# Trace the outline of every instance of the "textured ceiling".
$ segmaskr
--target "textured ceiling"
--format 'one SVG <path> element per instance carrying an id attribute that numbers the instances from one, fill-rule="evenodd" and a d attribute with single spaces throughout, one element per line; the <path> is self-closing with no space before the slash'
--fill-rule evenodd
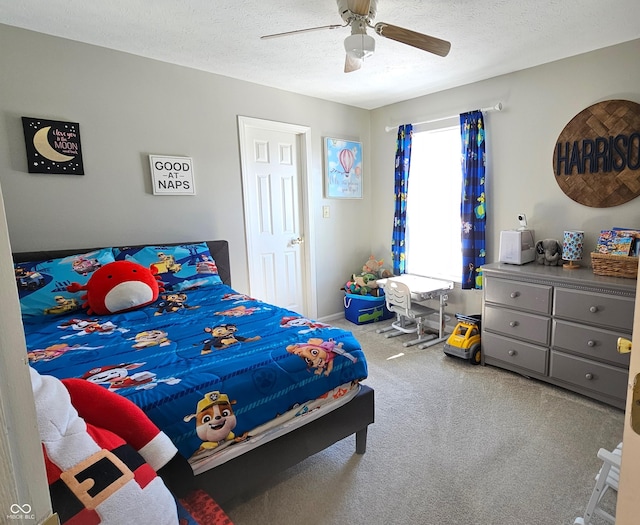
<path id="1" fill-rule="evenodd" d="M 376 35 L 376 53 L 366 60 L 362 69 L 345 75 L 343 39 L 350 34 L 348 28 L 309 32 L 277 39 L 261 40 L 262 35 L 342 22 L 334 0 L 0 0 L 0 23 L 16 26 L 307 95 L 369 109 L 545 63 L 640 37 L 640 0 L 379 0 L 375 22 L 383 21 L 451 41 L 451 54 L 442 58 Z"/>

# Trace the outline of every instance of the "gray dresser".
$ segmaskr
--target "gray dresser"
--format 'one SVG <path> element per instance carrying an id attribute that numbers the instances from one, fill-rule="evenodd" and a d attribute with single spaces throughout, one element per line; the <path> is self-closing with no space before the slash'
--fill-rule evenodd
<path id="1" fill-rule="evenodd" d="M 636 280 L 594 275 L 589 267 L 571 270 L 532 263 L 521 266 L 496 263 L 483 266 L 484 284 L 482 315 L 482 363 L 500 367 L 568 389 L 623 409 L 626 402 L 629 356 L 619 354 L 616 348 L 618 336 L 631 338 L 635 302 Z"/>

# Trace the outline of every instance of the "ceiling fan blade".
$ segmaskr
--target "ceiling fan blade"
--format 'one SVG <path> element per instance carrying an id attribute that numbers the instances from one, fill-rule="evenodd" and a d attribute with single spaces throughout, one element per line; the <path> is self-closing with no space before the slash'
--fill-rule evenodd
<path id="1" fill-rule="evenodd" d="M 368 16 L 369 12 L 371 0 L 348 0 L 348 8 L 352 13 L 363 16 Z"/>
<path id="2" fill-rule="evenodd" d="M 302 29 L 279 33 L 266 35 L 259 37 L 262 39 L 268 39 L 275 38 L 297 34 L 327 29 L 333 29 L 345 27 L 345 25 L 337 24 L 331 24 L 333 25 L 328 25 L 309 28 Z"/>
<path id="3" fill-rule="evenodd" d="M 355 57 L 351 53 L 346 53 L 344 72 L 347 73 L 355 71 L 362 67 L 363 60 L 359 58 Z"/>
<path id="4" fill-rule="evenodd" d="M 384 37 L 406 44 L 443 57 L 447 56 L 451 46 L 450 42 L 434 37 L 426 35 L 394 25 L 381 22 L 376 24 L 374 28 L 377 34 Z"/>

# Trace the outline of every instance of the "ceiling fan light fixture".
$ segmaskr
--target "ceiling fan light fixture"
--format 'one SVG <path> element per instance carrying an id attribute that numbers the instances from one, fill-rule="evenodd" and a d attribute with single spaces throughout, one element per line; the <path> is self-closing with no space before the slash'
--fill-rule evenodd
<path id="1" fill-rule="evenodd" d="M 361 59 L 367 58 L 373 54 L 375 50 L 375 39 L 369 35 L 362 33 L 356 33 L 345 38 L 344 45 L 346 52 L 356 58 Z"/>

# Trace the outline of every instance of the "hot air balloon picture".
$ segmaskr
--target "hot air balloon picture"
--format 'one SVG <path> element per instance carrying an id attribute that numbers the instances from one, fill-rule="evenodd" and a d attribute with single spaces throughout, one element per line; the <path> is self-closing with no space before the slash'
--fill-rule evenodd
<path id="1" fill-rule="evenodd" d="M 363 173 L 362 168 L 362 143 L 326 137 L 325 142 L 325 172 L 326 198 L 346 198 L 357 199 L 362 198 Z"/>
<path id="2" fill-rule="evenodd" d="M 36 118 L 22 117 L 23 127 L 27 157 L 28 173 L 84 175 L 84 171 L 80 141 L 79 123 L 48 120 Z"/>

